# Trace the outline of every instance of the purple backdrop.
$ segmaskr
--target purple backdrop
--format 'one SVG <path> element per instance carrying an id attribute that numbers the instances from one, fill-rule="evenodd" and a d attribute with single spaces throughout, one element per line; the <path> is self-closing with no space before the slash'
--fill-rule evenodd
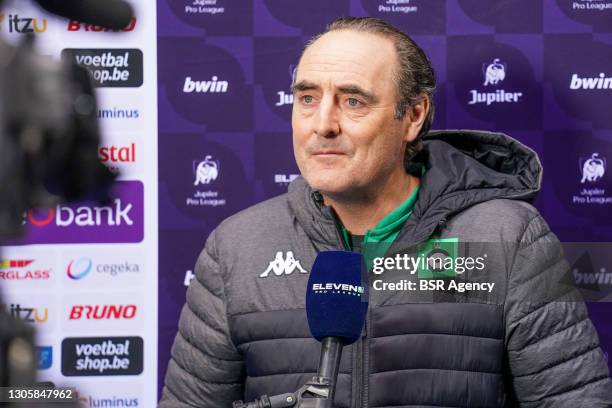
<path id="1" fill-rule="evenodd" d="M 263 0 L 243 1 L 215 0 L 212 5 L 200 6 L 193 0 L 158 0 L 159 130 L 159 223 L 160 229 L 159 272 L 159 380 L 161 389 L 179 314 L 185 298 L 185 283 L 208 234 L 221 220 L 241 209 L 285 191 L 288 181 L 298 172 L 292 155 L 290 117 L 291 107 L 290 79 L 303 43 L 338 15 L 378 16 L 395 24 L 414 37 L 430 56 L 438 75 L 435 128 L 471 128 L 504 131 L 538 151 L 545 169 L 543 190 L 536 204 L 560 239 L 567 242 L 612 242 L 612 173 L 606 169 L 608 158 L 612 159 L 612 18 L 612 0 L 487 0 L 411 0 L 407 2 L 388 0 Z M 612 303 L 600 302 L 588 304 L 606 354 L 612 347 Z M 610 264 L 595 266 L 611 272 Z"/>

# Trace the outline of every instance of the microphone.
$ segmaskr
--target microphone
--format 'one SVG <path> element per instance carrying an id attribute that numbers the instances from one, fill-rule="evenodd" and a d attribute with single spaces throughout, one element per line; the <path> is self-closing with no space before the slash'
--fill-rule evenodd
<path id="1" fill-rule="evenodd" d="M 114 30 L 121 30 L 129 25 L 133 17 L 133 10 L 130 4 L 122 0 L 35 0 L 41 7 L 50 12 L 57 15 L 82 22 L 99 26 Z"/>
<path id="2" fill-rule="evenodd" d="M 352 344 L 360 338 L 368 307 L 367 276 L 367 270 L 363 256 L 357 253 L 342 251 L 324 251 L 318 255 L 311 270 L 308 282 L 306 297 L 306 308 L 308 323 L 312 336 L 322 343 L 321 353 L 317 375 L 321 381 L 322 390 L 317 396 L 314 407 L 322 408 L 332 408 L 341 355 L 343 346 Z M 326 396 L 325 389 L 329 390 Z"/>

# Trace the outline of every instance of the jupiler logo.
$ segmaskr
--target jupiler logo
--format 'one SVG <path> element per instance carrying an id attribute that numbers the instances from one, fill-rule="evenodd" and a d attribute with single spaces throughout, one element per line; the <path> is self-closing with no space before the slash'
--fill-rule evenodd
<path id="1" fill-rule="evenodd" d="M 590 182 L 594 182 L 603 177 L 605 173 L 606 167 L 606 158 L 599 158 L 599 153 L 593 153 L 589 159 L 585 160 L 582 166 L 582 176 L 581 183 Z"/>
<path id="2" fill-rule="evenodd" d="M 296 259 L 292 251 L 286 251 L 286 255 L 283 257 L 283 251 L 277 251 L 275 257 L 269 264 L 265 271 L 258 276 L 262 278 L 268 277 L 271 271 L 277 276 L 288 275 L 292 274 L 296 270 L 300 271 L 298 272 L 304 274 L 309 273 L 301 265 L 300 261 Z"/>
<path id="3" fill-rule="evenodd" d="M 595 184 L 604 177 L 607 165 L 607 161 L 605 157 L 600 157 L 599 153 L 592 153 L 589 158 L 580 158 L 579 163 L 579 167 L 581 174 L 580 184 Z M 586 187 L 581 190 L 579 194 L 573 196 L 572 201 L 573 204 L 598 204 L 602 205 L 607 204 L 612 204 L 612 196 L 606 196 L 605 188 L 593 187 Z"/>
<path id="4" fill-rule="evenodd" d="M 471 98 L 468 104 L 472 105 L 473 104 L 483 103 L 488 106 L 495 103 L 517 103 L 523 95 L 522 92 L 509 92 L 503 89 L 497 89 L 493 92 L 481 92 L 476 89 L 470 90 Z M 483 86 L 488 87 L 493 86 L 497 86 L 505 80 L 507 69 L 507 64 L 503 63 L 499 58 L 495 58 L 492 62 L 483 64 L 482 68 L 484 76 Z"/>
<path id="5" fill-rule="evenodd" d="M 194 187 L 211 185 L 219 176 L 221 167 L 218 160 L 213 160 L 212 155 L 206 155 L 204 160 L 194 160 L 192 167 L 193 175 L 195 179 L 193 183 Z M 186 198 L 186 206 L 211 206 L 213 207 L 226 205 L 226 200 L 219 197 L 219 192 L 212 190 L 196 190 L 192 196 Z"/>
<path id="6" fill-rule="evenodd" d="M 281 90 L 277 92 L 279 99 L 275 104 L 275 106 L 280 106 L 289 105 L 293 104 L 293 94 L 290 92 L 287 93 Z M 292 85 L 296 74 L 297 66 L 292 64 L 289 67 L 289 75 L 290 85 Z"/>
<path id="7" fill-rule="evenodd" d="M 198 186 L 199 184 L 203 184 L 207 185 L 216 180 L 219 174 L 219 162 L 211 160 L 213 156 L 207 155 L 203 161 L 200 161 L 196 166 L 196 162 L 194 162 L 194 169 L 195 177 L 194 186 Z"/>

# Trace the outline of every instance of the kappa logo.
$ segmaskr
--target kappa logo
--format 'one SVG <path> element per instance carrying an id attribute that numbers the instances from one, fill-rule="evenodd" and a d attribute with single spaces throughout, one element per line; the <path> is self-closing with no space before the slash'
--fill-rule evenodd
<path id="1" fill-rule="evenodd" d="M 589 159 L 585 160 L 581 160 L 581 168 L 582 174 L 581 183 L 590 182 L 594 182 L 603 177 L 605 173 L 606 167 L 606 158 L 599 158 L 599 153 L 593 153 Z"/>
<path id="2" fill-rule="evenodd" d="M 504 80 L 506 75 L 506 64 L 502 64 L 499 58 L 495 58 L 492 63 L 488 64 L 483 64 L 483 69 L 485 76 L 485 82 L 482 84 L 485 86 L 492 85 L 496 85 Z"/>
<path id="3" fill-rule="evenodd" d="M 220 167 L 218 161 L 213 161 L 211 155 L 207 155 L 204 160 L 200 162 L 196 165 L 196 163 L 194 160 L 194 172 L 196 178 L 194 182 L 194 186 L 201 184 L 207 185 L 216 180 L 219 174 L 219 169 Z"/>
<path id="4" fill-rule="evenodd" d="M 272 272 L 277 276 L 286 275 L 290 275 L 297 269 L 300 273 L 304 274 L 309 273 L 301 265 L 300 261 L 295 259 L 294 255 L 292 251 L 287 251 L 285 257 L 283 257 L 283 251 L 278 251 L 275 256 L 274 260 L 271 261 L 265 271 L 259 275 L 260 278 L 264 278 L 268 276 Z"/>

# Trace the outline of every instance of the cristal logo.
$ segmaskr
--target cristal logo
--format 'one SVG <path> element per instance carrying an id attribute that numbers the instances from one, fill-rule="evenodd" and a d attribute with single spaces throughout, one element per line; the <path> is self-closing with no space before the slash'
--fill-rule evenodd
<path id="1" fill-rule="evenodd" d="M 220 166 L 218 161 L 213 161 L 212 156 L 208 155 L 203 159 L 205 160 L 199 162 L 195 161 L 193 163 L 193 169 L 195 177 L 194 186 L 201 184 L 207 185 L 216 180 L 219 174 L 219 170 Z"/>
<path id="2" fill-rule="evenodd" d="M 34 210 L 29 210 L 27 214 L 26 221 L 32 225 L 39 228 L 45 227 L 52 224 L 58 227 L 68 227 L 75 225 L 80 227 L 89 226 L 112 226 L 133 225 L 133 221 L 130 217 L 130 212 L 133 207 L 131 203 L 123 204 L 121 199 L 116 198 L 113 206 L 105 206 L 101 207 L 93 206 L 80 206 L 75 209 L 65 206 L 58 205 L 54 208 L 41 213 Z"/>
<path id="3" fill-rule="evenodd" d="M 32 269 L 27 267 L 35 261 L 31 259 L 14 259 L 12 260 L 4 260 L 0 261 L 0 279 L 7 280 L 45 280 L 50 278 L 51 269 Z"/>
<path id="4" fill-rule="evenodd" d="M 82 31 L 89 32 L 102 32 L 117 31 L 130 32 L 134 30 L 136 25 L 137 20 L 135 16 L 128 25 L 124 28 L 120 30 L 112 30 L 99 26 L 88 24 L 82 23 L 76 20 L 69 20 L 67 27 L 67 31 L 72 32 Z"/>
<path id="5" fill-rule="evenodd" d="M 48 309 L 45 307 L 41 309 L 32 307 L 22 307 L 21 304 L 12 304 L 8 305 L 4 304 L 0 304 L 0 312 L 8 313 L 12 317 L 25 322 L 32 323 L 45 323 L 48 319 Z"/>
<path id="6" fill-rule="evenodd" d="M 343 294 L 347 295 L 356 296 L 363 294 L 365 291 L 364 287 L 358 285 L 354 285 L 339 283 L 314 283 L 312 286 L 312 290 L 316 293 L 326 293 L 330 292 L 336 294 Z"/>
<path id="7" fill-rule="evenodd" d="M 594 182 L 603 177 L 605 173 L 606 167 L 606 160 L 604 157 L 600 158 L 598 153 L 593 153 L 589 159 L 585 160 L 581 160 L 582 164 L 581 169 L 582 174 L 581 183 L 590 182 Z"/>
<path id="8" fill-rule="evenodd" d="M 115 145 L 105 146 L 99 148 L 99 158 L 102 163 L 112 162 L 115 163 L 120 163 L 135 162 L 136 160 L 135 156 L 136 150 L 135 142 L 127 146 L 119 146 Z"/>
<path id="9" fill-rule="evenodd" d="M 74 280 L 78 280 L 83 278 L 91 272 L 93 264 L 92 260 L 88 258 L 82 258 L 76 261 L 71 260 L 67 268 L 67 273 L 68 277 Z"/>
<path id="10" fill-rule="evenodd" d="M 597 77 L 581 77 L 574 73 L 571 78 L 569 86 L 571 90 L 599 90 L 604 89 L 608 90 L 612 89 L 612 77 L 607 77 L 603 72 Z"/>
<path id="11" fill-rule="evenodd" d="M 136 315 L 137 309 L 136 305 L 131 304 L 129 305 L 73 305 L 70 312 L 69 317 L 70 320 L 126 320 L 133 319 Z"/>
<path id="12" fill-rule="evenodd" d="M 26 33 L 44 33 L 47 29 L 47 20 L 43 18 L 40 20 L 36 18 L 25 17 L 21 17 L 17 14 L 8 14 L 8 30 L 11 34 L 12 32 L 28 34 Z M 6 18 L 5 14 L 0 14 L 0 24 L 2 24 Z"/>
<path id="13" fill-rule="evenodd" d="M 228 81 L 219 81 L 219 79 L 215 74 L 210 80 L 194 81 L 189 75 L 185 79 L 183 90 L 184 93 L 226 93 L 229 85 Z"/>
<path id="14" fill-rule="evenodd" d="M 470 90 L 471 98 L 468 103 L 469 105 L 483 103 L 488 106 L 495 103 L 516 103 L 523 96 L 522 92 L 508 92 L 503 89 L 498 89 L 493 92 L 480 92 L 476 89 Z M 496 86 L 504 81 L 506 77 L 507 65 L 501 62 L 500 58 L 495 58 L 492 62 L 483 64 L 484 81 L 483 86 Z"/>

